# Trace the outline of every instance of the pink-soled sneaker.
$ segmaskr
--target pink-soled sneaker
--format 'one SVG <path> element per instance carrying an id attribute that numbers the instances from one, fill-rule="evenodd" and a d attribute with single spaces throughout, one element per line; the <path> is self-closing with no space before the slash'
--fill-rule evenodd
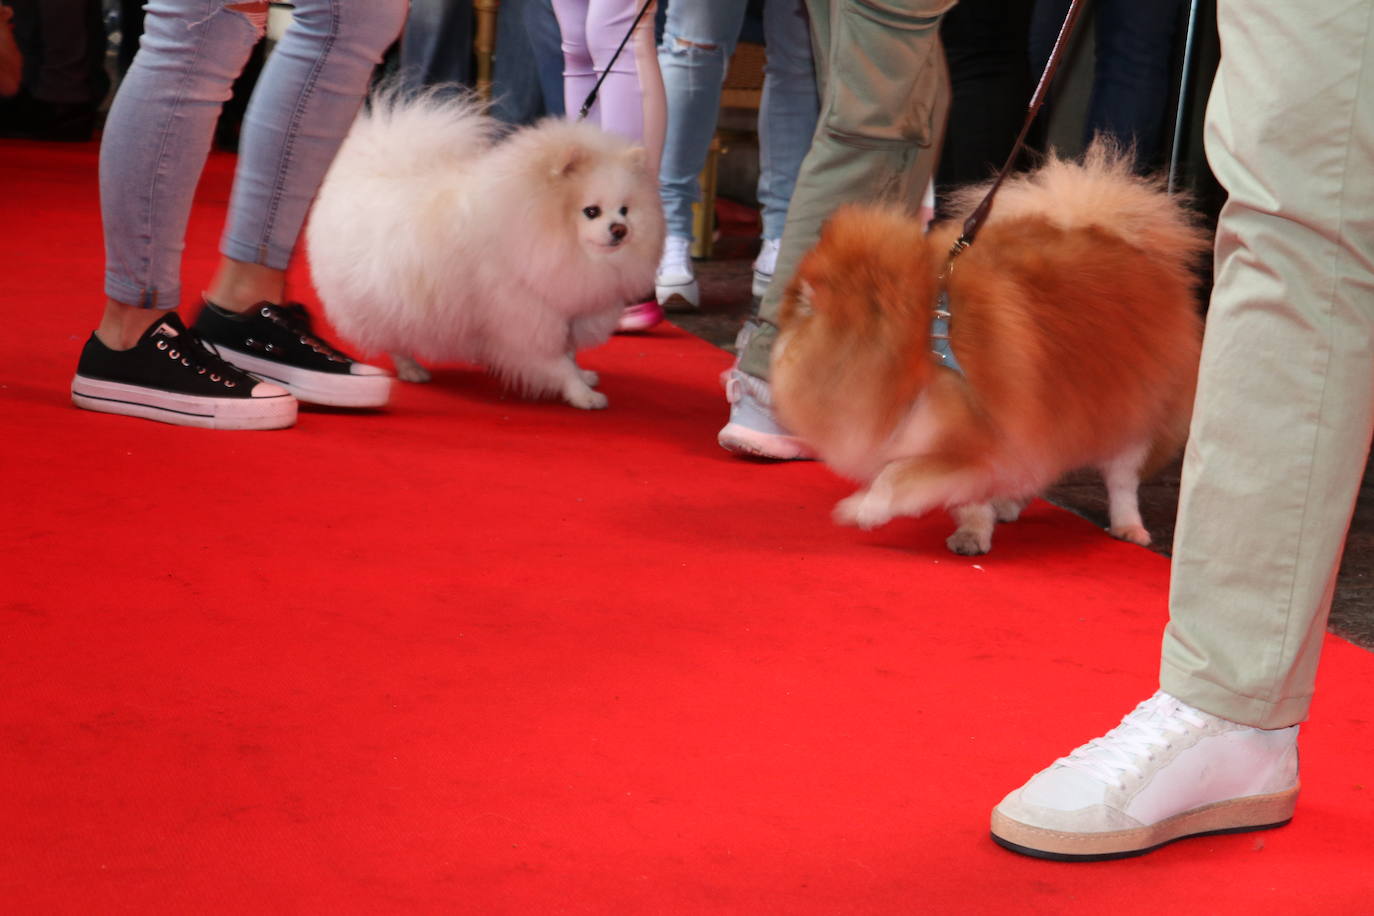
<path id="1" fill-rule="evenodd" d="M 616 328 L 616 332 L 637 332 L 646 330 L 659 324 L 664 318 L 664 311 L 655 298 L 651 297 L 646 300 L 626 306 L 620 318 Z"/>

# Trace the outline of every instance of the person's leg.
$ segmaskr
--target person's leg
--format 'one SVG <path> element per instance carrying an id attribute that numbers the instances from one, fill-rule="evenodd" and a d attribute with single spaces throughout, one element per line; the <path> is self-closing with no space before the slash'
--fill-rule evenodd
<path id="1" fill-rule="evenodd" d="M 803 0 L 767 0 L 764 7 L 764 27 L 767 52 L 764 83 L 759 114 L 760 170 L 758 195 L 762 211 L 763 239 L 781 239 L 798 174 L 815 132 L 819 109 L 819 99 L 808 17 Z"/>
<path id="2" fill-rule="evenodd" d="M 235 263 L 283 272 L 291 259 L 311 201 L 360 107 L 372 72 L 402 23 L 405 7 L 403 0 L 296 0 L 292 22 L 267 61 L 245 116 L 238 163 L 221 250 L 226 260 L 211 289 L 211 300 L 230 310 L 241 311 L 263 300 L 281 302 L 281 289 L 262 288 L 253 276 L 261 271 L 245 270 L 240 278 Z M 234 287 L 240 279 L 251 288 L 241 290 Z"/>
<path id="3" fill-rule="evenodd" d="M 700 0 L 668 4 L 664 38 L 658 53 L 669 113 L 660 176 L 660 186 L 668 235 L 690 239 L 693 234 L 692 206 L 700 197 L 699 177 L 716 127 L 724 78 L 744 17 L 745 5 L 737 0 Z"/>
<path id="4" fill-rule="evenodd" d="M 492 70 L 491 115 L 497 119 L 514 126 L 529 124 L 546 114 L 538 73 L 538 62 L 524 24 L 525 10 L 532 0 L 502 0 L 497 21 Z"/>
<path id="5" fill-rule="evenodd" d="M 295 422 L 295 400 L 286 391 L 250 378 L 197 344 L 174 313 L 180 297 L 180 261 L 193 194 L 209 150 L 213 128 L 233 81 L 265 27 L 266 3 L 227 5 L 219 0 L 155 0 L 149 3 L 140 49 L 125 77 L 107 119 L 100 155 L 101 209 L 106 250 L 105 307 L 100 323 L 83 350 L 72 386 L 73 402 L 84 408 L 184 424 L 222 428 L 278 428 Z"/>
<path id="6" fill-rule="evenodd" d="M 1174 41 L 1184 0 L 1144 3 L 1133 0 L 1108 0 L 1097 5 L 1095 74 L 1088 116 L 1085 125 L 1085 142 L 1100 132 L 1112 135 L 1124 144 L 1135 144 L 1137 166 L 1145 171 L 1157 166 L 1164 139 L 1165 112 L 1169 102 Z"/>
<path id="7" fill-rule="evenodd" d="M 788 210 L 802 161 L 808 151 L 818 117 L 819 101 L 809 24 L 803 0 L 767 0 L 764 7 L 764 27 L 767 52 L 764 83 L 759 113 L 759 141 L 760 175 L 756 191 L 761 206 L 763 246 L 754 266 L 752 293 L 761 298 L 773 278 Z"/>
<path id="8" fill-rule="evenodd" d="M 1027 52 L 1032 0 L 962 0 L 942 21 L 942 39 L 949 62 L 952 93 L 949 121 L 936 180 L 940 192 L 988 178 L 1004 165 L 1023 122 L 1033 90 Z"/>
<path id="9" fill-rule="evenodd" d="M 558 116 L 566 114 L 561 56 L 561 36 L 551 0 L 525 0 L 521 16 L 535 60 L 545 108 L 550 115 Z"/>
<path id="10" fill-rule="evenodd" d="M 590 50 L 587 45 L 587 28 L 589 0 L 553 0 L 552 5 L 560 31 L 563 66 L 563 88 L 566 117 L 579 118 L 583 106 L 596 84 L 597 76 Z M 600 101 L 596 101 L 586 115 L 599 123 Z"/>
<path id="11" fill-rule="evenodd" d="M 1227 59 L 1213 90 L 1206 141 L 1216 175 L 1229 194 L 1217 235 L 1217 270 L 1176 532 L 1169 627 L 1164 638 L 1162 688 L 1214 714 L 1262 728 L 1288 727 L 1306 717 L 1334 582 L 1374 425 L 1374 200 L 1367 191 L 1374 165 L 1374 36 L 1369 33 L 1374 4 L 1326 3 L 1277 10 L 1250 2 L 1232 2 L 1220 10 Z M 1313 79 L 1327 87 L 1317 99 L 1309 94 Z"/>
<path id="12" fill-rule="evenodd" d="M 1365 103 L 1374 91 L 1374 1 L 1322 0 L 1293 8 L 1250 0 L 1233 0 L 1220 6 L 1219 23 L 1224 51 L 1207 113 L 1206 146 L 1213 169 L 1230 196 L 1218 224 L 1217 265 L 1176 528 L 1168 626 L 1162 651 L 1160 690 L 1107 735 L 1076 750 L 1009 795 L 993 812 L 993 837 L 1019 852 L 1052 857 L 1131 855 L 1184 835 L 1279 826 L 1291 817 L 1297 797 L 1297 725 L 1307 714 L 1339 559 L 1374 427 L 1374 207 L 1365 185 L 1374 161 L 1374 112 Z"/>
<path id="13" fill-rule="evenodd" d="M 757 320 L 742 331 L 738 371 L 744 375 L 732 394 L 732 417 L 717 439 L 726 450 L 768 457 L 801 457 L 806 451 L 775 424 L 756 437 L 750 430 L 759 406 L 771 417 L 765 392 L 776 329 L 775 321 L 784 290 L 801 258 L 818 240 L 822 223 L 842 202 L 884 200 L 918 211 L 938 158 L 949 100 L 948 76 L 938 34 L 940 19 L 954 0 L 909 0 L 898 10 L 893 3 L 880 9 L 854 0 L 809 0 L 821 104 L 816 133 L 802 165 L 790 203 L 773 281 L 763 296 Z"/>
<path id="14" fill-rule="evenodd" d="M 180 262 L 193 195 L 209 150 L 214 126 L 234 80 L 265 28 L 265 3 L 259 15 L 228 7 L 219 0 L 154 0 L 148 4 L 140 50 L 120 86 L 106 121 L 100 152 L 101 207 L 106 251 L 106 312 L 97 335 L 109 346 L 120 350 L 131 346 L 157 317 L 153 309 L 176 309 L 180 299 Z"/>
<path id="15" fill-rule="evenodd" d="M 654 39 L 655 4 L 636 0 L 590 0 L 586 16 L 586 42 L 595 73 L 605 74 L 597 93 L 596 118 L 602 129 L 642 143 L 647 153 L 647 168 L 657 176 L 662 152 L 666 115 L 663 86 L 656 57 Z M 617 331 L 640 331 L 658 325 L 664 314 L 653 290 L 645 290 L 642 296 L 627 305 L 617 326 Z"/>
<path id="16" fill-rule="evenodd" d="M 655 53 L 653 31 L 654 12 L 652 5 L 636 23 L 636 17 L 643 5 L 642 0 L 590 0 L 586 20 L 586 42 L 595 73 L 606 75 L 598 92 L 598 123 L 606 130 L 643 143 L 649 155 L 649 165 L 656 175 L 663 145 L 664 117 L 663 87 Z M 626 42 L 623 50 L 616 56 L 622 42 Z M 634 33 L 625 41 L 633 25 Z"/>
<path id="17" fill-rule="evenodd" d="M 221 243 L 222 258 L 195 329 L 240 367 L 281 383 L 302 400 L 339 406 L 381 406 L 389 394 L 390 380 L 378 369 L 355 362 L 314 335 L 300 307 L 283 308 L 285 275 L 310 205 L 357 112 L 374 69 L 401 26 L 406 6 L 402 0 L 296 0 L 290 26 L 271 54 L 247 110 L 226 227 Z"/>
<path id="18" fill-rule="evenodd" d="M 472 78 L 472 54 L 474 31 L 474 14 L 472 0 L 410 0 L 409 10 L 401 36 L 398 63 L 398 78 L 407 89 L 418 89 L 439 84 L 469 85 Z"/>
<path id="19" fill-rule="evenodd" d="M 737 0 L 698 0 L 668 5 L 664 36 L 657 55 L 667 102 L 668 119 L 659 178 L 667 232 L 663 257 L 656 279 L 656 295 L 661 305 L 678 298 L 693 306 L 699 305 L 699 292 L 689 254 L 694 233 L 693 206 L 700 198 L 699 175 L 705 163 L 717 123 L 723 82 L 744 19 L 745 5 Z"/>

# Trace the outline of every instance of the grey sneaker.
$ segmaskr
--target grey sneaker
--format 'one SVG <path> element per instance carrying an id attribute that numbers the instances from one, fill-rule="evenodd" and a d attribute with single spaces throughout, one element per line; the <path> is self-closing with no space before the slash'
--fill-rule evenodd
<path id="1" fill-rule="evenodd" d="M 1203 712 L 1160 690 L 1125 717 L 1119 726 L 1055 762 L 1005 798 L 992 812 L 992 837 L 999 845 L 1016 852 L 1045 859 L 1091 861 L 1138 855 L 1180 838 L 1279 827 L 1291 820 L 1299 790 L 1297 740 L 1299 725 L 1270 731 L 1243 725 Z"/>
<path id="2" fill-rule="evenodd" d="M 739 455 L 780 460 L 809 460 L 815 457 L 814 452 L 800 439 L 792 435 L 778 423 L 773 414 L 769 382 L 744 373 L 736 365 L 721 375 L 731 409 L 729 421 L 718 433 L 718 443 L 728 451 Z"/>

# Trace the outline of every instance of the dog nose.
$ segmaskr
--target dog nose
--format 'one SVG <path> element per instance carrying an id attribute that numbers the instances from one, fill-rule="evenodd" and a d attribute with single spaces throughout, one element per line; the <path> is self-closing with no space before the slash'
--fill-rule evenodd
<path id="1" fill-rule="evenodd" d="M 617 222 L 609 225 L 608 230 L 613 238 L 617 242 L 622 241 L 628 233 L 628 228 L 625 224 Z"/>

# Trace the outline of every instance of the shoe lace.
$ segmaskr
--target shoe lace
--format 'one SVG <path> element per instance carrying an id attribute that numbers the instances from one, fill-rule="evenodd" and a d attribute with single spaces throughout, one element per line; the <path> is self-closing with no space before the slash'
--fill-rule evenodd
<path id="1" fill-rule="evenodd" d="M 734 404 L 745 398 L 749 398 L 770 411 L 772 407 L 770 388 L 767 382 L 749 375 L 735 366 L 722 372 L 720 379 L 725 389 L 728 403 Z"/>
<path id="2" fill-rule="evenodd" d="M 314 333 L 312 319 L 306 307 L 299 303 L 288 303 L 283 305 L 264 304 L 260 306 L 260 313 L 295 336 L 302 345 L 308 346 L 335 362 L 351 362 L 351 358 Z"/>
<path id="3" fill-rule="evenodd" d="M 1153 760 L 1158 751 L 1170 748 L 1175 738 L 1189 734 L 1192 729 L 1205 727 L 1207 723 L 1204 713 L 1159 690 L 1128 714 L 1116 728 L 1076 749 L 1056 763 L 1082 772 L 1111 785 L 1121 788 L 1125 774 L 1143 775 L 1145 764 Z"/>
<path id="4" fill-rule="evenodd" d="M 184 367 L 202 376 L 208 375 L 211 381 L 224 384 L 228 388 L 236 388 L 239 384 L 256 383 L 255 379 L 222 358 L 213 345 L 202 338 L 193 330 L 186 328 L 179 330 L 176 337 L 159 337 L 154 345 L 156 349 Z"/>

